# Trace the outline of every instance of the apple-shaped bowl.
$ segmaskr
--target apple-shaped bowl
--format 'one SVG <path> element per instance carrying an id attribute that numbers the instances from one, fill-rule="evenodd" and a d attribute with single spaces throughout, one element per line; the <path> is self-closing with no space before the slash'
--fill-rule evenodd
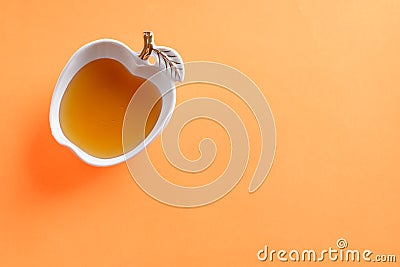
<path id="1" fill-rule="evenodd" d="M 147 59 L 140 58 L 140 53 L 132 51 L 128 46 L 119 41 L 111 39 L 100 39 L 87 44 L 78 49 L 69 60 L 61 73 L 54 90 L 51 102 L 49 116 L 51 132 L 57 142 L 69 148 L 81 159 L 88 164 L 96 166 L 109 166 L 123 162 L 134 156 L 141 151 L 159 135 L 169 120 L 173 112 L 176 100 L 176 90 L 174 80 L 166 71 L 162 71 L 162 62 L 158 61 L 152 65 Z M 116 60 L 124 66 L 132 75 L 149 80 L 158 88 L 162 100 L 161 111 L 154 127 L 144 140 L 132 149 L 119 156 L 111 158 L 100 158 L 89 154 L 69 140 L 63 132 L 60 122 L 60 108 L 62 99 L 70 82 L 81 68 L 93 61 L 102 58 L 107 58 Z M 174 50 L 170 49 L 172 52 L 177 54 Z M 182 59 L 177 55 L 180 61 Z M 164 67 L 167 65 L 165 61 Z"/>

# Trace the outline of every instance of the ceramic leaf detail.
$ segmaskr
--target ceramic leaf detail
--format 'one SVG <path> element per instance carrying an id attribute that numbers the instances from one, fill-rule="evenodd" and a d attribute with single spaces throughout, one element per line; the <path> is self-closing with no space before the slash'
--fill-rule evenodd
<path id="1" fill-rule="evenodd" d="M 182 82 L 184 78 L 184 66 L 183 61 L 180 55 L 173 49 L 168 47 L 162 46 L 157 46 L 154 44 L 152 32 L 144 32 L 144 47 L 139 56 L 141 59 L 146 60 L 151 56 L 155 57 L 156 61 L 155 65 L 159 67 L 160 69 L 165 71 L 167 75 L 169 75 L 174 81 L 178 81 Z"/>
<path id="2" fill-rule="evenodd" d="M 173 80 L 182 82 L 184 77 L 184 72 L 183 61 L 179 54 L 174 50 L 170 48 L 162 46 L 155 46 L 152 51 L 156 58 L 158 66 L 162 69 L 165 69 L 166 73 L 170 75 Z"/>

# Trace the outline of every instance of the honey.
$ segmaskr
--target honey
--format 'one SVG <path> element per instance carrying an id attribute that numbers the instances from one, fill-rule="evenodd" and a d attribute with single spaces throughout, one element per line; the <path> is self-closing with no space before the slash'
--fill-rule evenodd
<path id="1" fill-rule="evenodd" d="M 98 158 L 112 158 L 124 154 L 123 142 L 126 151 L 132 149 L 145 139 L 154 127 L 159 117 L 162 106 L 162 102 L 158 88 L 153 84 L 145 79 L 133 75 L 119 62 L 113 59 L 103 58 L 92 61 L 81 68 L 70 82 L 63 96 L 60 107 L 60 125 L 65 136 L 73 143 L 88 154 Z M 130 120 L 124 122 L 125 113 L 134 94 L 142 84 L 144 88 L 134 103 L 135 107 L 130 111 L 135 113 L 129 115 Z M 129 131 L 124 131 L 124 140 L 122 140 L 123 127 L 128 127 Z"/>

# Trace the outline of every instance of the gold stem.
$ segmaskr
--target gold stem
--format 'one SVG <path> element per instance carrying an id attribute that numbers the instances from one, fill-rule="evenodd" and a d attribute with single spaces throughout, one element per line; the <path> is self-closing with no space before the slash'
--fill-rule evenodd
<path id="1" fill-rule="evenodd" d="M 154 45 L 153 34 L 151 31 L 146 31 L 143 36 L 144 38 L 144 46 L 139 56 L 142 60 L 147 60 L 151 54 Z"/>

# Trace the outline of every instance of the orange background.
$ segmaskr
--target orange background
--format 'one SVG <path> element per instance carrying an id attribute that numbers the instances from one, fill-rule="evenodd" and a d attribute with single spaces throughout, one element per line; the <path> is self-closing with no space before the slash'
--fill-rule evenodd
<path id="1" fill-rule="evenodd" d="M 396 1 L 179 1 L 98 1 L 2 1 L 0 5 L 1 158 L 0 193 L 0 266 L 255 266 L 284 265 L 278 262 L 258 262 L 256 254 L 265 244 L 275 249 L 324 249 L 335 244 L 338 238 L 345 237 L 351 249 L 370 249 L 376 253 L 400 255 L 399 206 L 400 96 L 400 2 Z M 241 70 L 259 85 L 272 108 L 277 128 L 277 150 L 273 167 L 266 181 L 256 193 L 248 194 L 247 188 L 256 164 L 256 157 L 252 157 L 244 177 L 235 189 L 219 202 L 200 208 L 184 209 L 164 205 L 147 196 L 134 182 L 124 164 L 106 168 L 96 168 L 84 164 L 70 151 L 54 142 L 49 129 L 48 114 L 51 95 L 60 72 L 73 52 L 87 42 L 105 37 L 121 40 L 137 51 L 141 49 L 143 29 L 155 32 L 156 44 L 170 46 L 179 51 L 185 61 L 202 60 L 222 62 Z M 189 125 L 182 137 L 183 150 L 189 158 L 198 155 L 196 139 L 215 134 L 217 143 L 227 137 L 214 125 L 202 126 L 199 121 L 199 127 Z M 201 94 L 225 98 L 209 86 L 192 88 L 187 87 L 178 88 L 178 102 Z M 193 184 L 210 181 L 222 170 L 226 160 L 217 158 L 217 166 L 194 178 Z M 242 113 L 240 103 L 232 98 L 231 107 Z M 252 151 L 257 152 L 257 135 L 253 132 Z M 226 146 L 220 146 L 218 157 L 227 155 Z M 149 147 L 155 150 L 160 143 L 159 139 Z M 175 176 L 173 181 L 190 184 Z M 249 119 L 250 129 L 256 125 Z"/>

